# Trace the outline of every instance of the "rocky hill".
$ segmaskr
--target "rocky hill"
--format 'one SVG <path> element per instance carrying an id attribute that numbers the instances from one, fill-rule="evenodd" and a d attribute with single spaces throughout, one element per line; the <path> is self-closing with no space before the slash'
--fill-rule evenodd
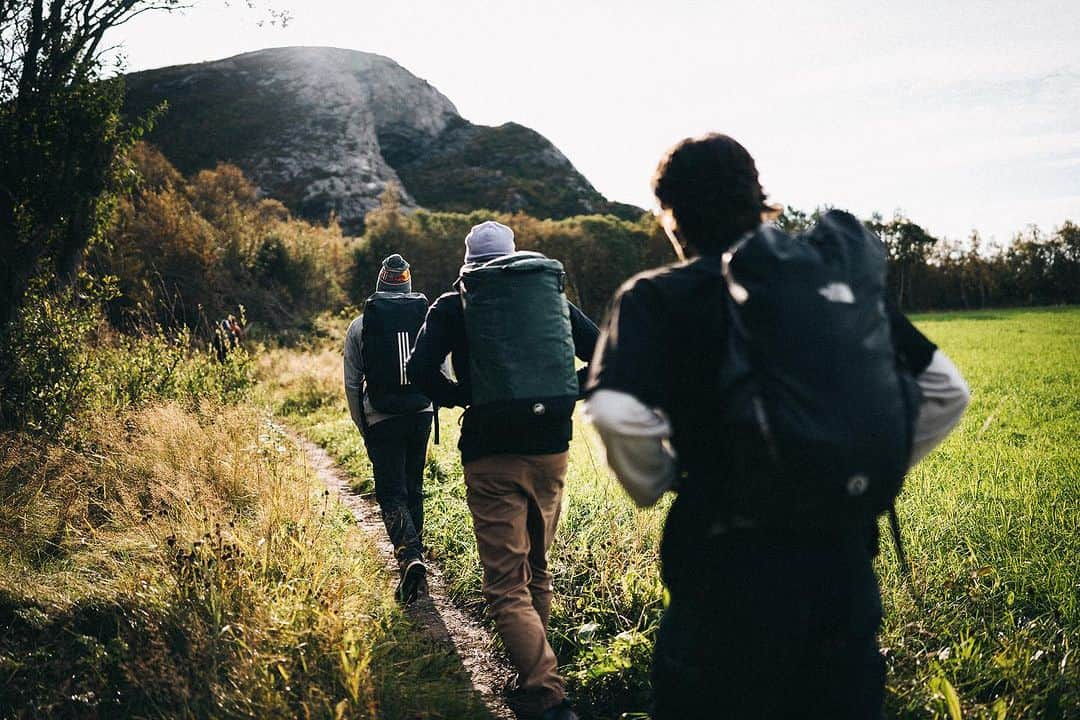
<path id="1" fill-rule="evenodd" d="M 148 137 L 186 174 L 225 161 L 237 164 L 269 195 L 283 201 L 297 214 L 317 221 L 336 213 L 346 230 L 356 232 L 388 183 L 396 182 L 402 190 L 403 206 L 460 211 L 478 208 L 526 212 L 534 216 L 559 218 L 584 213 L 612 213 L 633 219 L 641 209 L 605 200 L 549 140 L 516 122 L 494 127 L 475 125 L 462 118 L 449 98 L 387 57 L 333 48 L 294 47 L 263 50 L 217 61 L 151 70 L 127 75 L 126 114 L 142 116 L 163 102 L 169 106 Z"/>

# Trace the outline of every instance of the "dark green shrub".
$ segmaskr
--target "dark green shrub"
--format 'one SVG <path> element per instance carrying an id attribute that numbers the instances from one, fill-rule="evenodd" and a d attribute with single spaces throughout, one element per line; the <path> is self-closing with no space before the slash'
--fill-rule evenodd
<path id="1" fill-rule="evenodd" d="M 54 291 L 41 279 L 34 282 L 0 345 L 0 370 L 3 380 L 0 398 L 0 426 L 22 429 L 38 434 L 55 435 L 86 405 L 94 391 L 94 369 L 90 346 L 92 337 L 102 321 L 100 303 L 115 296 L 115 284 L 99 280 L 80 272 L 76 283 Z"/>
<path id="2" fill-rule="evenodd" d="M 227 403 L 241 399 L 253 383 L 252 359 L 242 347 L 235 349 L 220 363 L 211 350 L 200 346 L 186 326 L 170 331 L 152 321 L 133 333 L 121 334 L 110 329 L 104 319 L 103 304 L 117 296 L 115 278 L 97 279 L 83 272 L 74 284 L 53 290 L 39 281 L 32 289 L 0 346 L 0 376 L 4 382 L 0 402 L 0 426 L 54 438 L 69 429 L 81 412 L 100 409 L 124 410 L 161 399 L 180 399 L 194 404 L 204 397 Z"/>

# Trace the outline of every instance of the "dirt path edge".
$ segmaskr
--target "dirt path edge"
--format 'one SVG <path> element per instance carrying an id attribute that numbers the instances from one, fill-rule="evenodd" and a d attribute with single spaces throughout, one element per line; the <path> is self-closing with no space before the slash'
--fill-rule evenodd
<path id="1" fill-rule="evenodd" d="M 441 570 L 429 561 L 428 566 L 429 599 L 417 601 L 405 612 L 413 622 L 422 627 L 434 641 L 451 644 L 471 678 L 473 688 L 495 720 L 514 720 L 515 716 L 499 693 L 514 673 L 505 658 L 495 651 L 493 637 L 486 627 L 449 600 Z M 346 474 L 325 450 L 292 430 L 289 435 L 304 455 L 308 464 L 316 476 L 353 515 L 360 528 L 377 548 L 392 577 L 396 578 L 398 572 L 391 544 L 386 536 L 377 502 L 352 492 Z"/>

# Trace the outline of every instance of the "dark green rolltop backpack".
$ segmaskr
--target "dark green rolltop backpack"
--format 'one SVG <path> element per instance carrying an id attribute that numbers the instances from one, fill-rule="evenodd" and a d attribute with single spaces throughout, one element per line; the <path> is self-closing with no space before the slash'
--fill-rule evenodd
<path id="1" fill-rule="evenodd" d="M 565 273 L 560 262 L 535 252 L 519 251 L 463 270 L 458 282 L 469 348 L 472 411 L 489 420 L 504 422 L 509 426 L 527 425 L 532 419 L 570 416 L 579 393 L 568 301 L 565 296 Z"/>
<path id="2" fill-rule="evenodd" d="M 402 414 L 418 412 L 430 405 L 430 400 L 410 383 L 406 370 L 406 365 L 418 332 L 424 321 L 428 306 L 427 298 L 421 293 L 376 292 L 367 299 L 364 306 L 361 340 L 362 346 L 361 358 L 364 371 L 367 396 L 374 410 L 388 414 Z"/>
<path id="3" fill-rule="evenodd" d="M 863 525 L 892 506 L 908 467 L 919 394 L 912 377 L 898 368 L 884 303 L 886 260 L 884 245 L 850 214 L 831 210 L 809 231 L 796 238 L 767 225 L 735 244 L 722 260 L 722 274 L 726 287 L 727 339 L 719 365 L 723 370 L 721 454 L 728 469 L 738 476 L 724 483 L 720 505 L 729 513 L 763 525 L 824 530 Z"/>

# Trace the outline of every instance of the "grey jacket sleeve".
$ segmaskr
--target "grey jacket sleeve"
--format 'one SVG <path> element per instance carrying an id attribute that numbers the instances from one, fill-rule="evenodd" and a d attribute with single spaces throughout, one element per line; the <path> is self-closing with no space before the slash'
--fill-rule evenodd
<path id="1" fill-rule="evenodd" d="M 360 315 L 350 325 L 347 331 L 344 344 L 344 389 L 352 420 L 359 430 L 363 433 L 363 396 L 364 378 L 361 357 L 361 335 L 363 319 Z"/>
<path id="2" fill-rule="evenodd" d="M 946 438 L 958 423 L 970 401 L 970 389 L 955 364 L 940 350 L 936 350 L 925 370 L 915 378 L 922 393 L 922 399 L 915 425 L 912 450 L 911 465 L 915 465 Z"/>
<path id="3" fill-rule="evenodd" d="M 672 432 L 671 425 L 663 415 L 645 405 L 632 395 L 615 390 L 601 389 L 594 392 L 586 402 L 587 415 L 600 435 L 606 450 L 607 461 L 622 486 L 639 507 L 651 506 L 657 502 L 664 492 L 672 488 L 677 472 L 675 456 L 668 441 Z"/>

